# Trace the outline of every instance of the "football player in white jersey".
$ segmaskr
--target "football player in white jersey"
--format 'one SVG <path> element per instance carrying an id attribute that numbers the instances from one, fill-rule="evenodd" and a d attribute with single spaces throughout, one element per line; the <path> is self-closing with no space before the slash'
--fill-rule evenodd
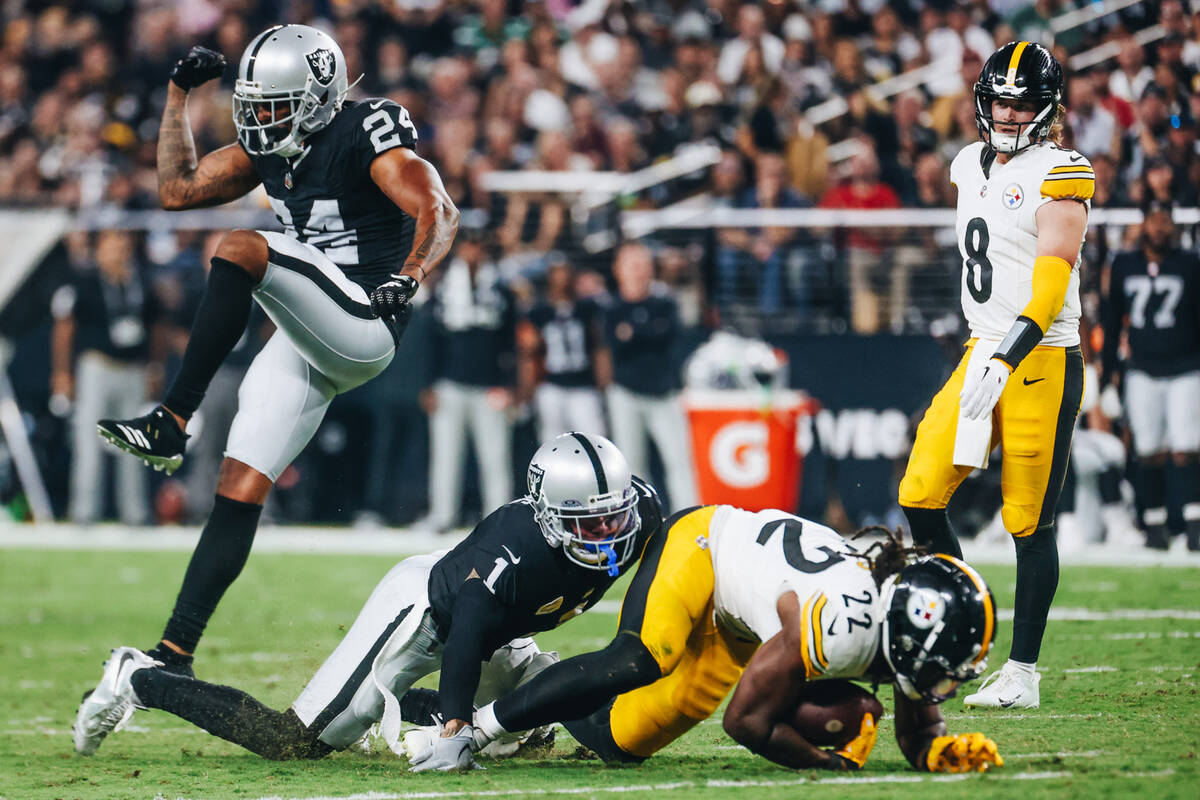
<path id="1" fill-rule="evenodd" d="M 991 448 L 1002 445 L 1002 523 L 1016 541 L 1017 571 L 1013 641 L 1009 662 L 964 702 L 971 706 L 1032 708 L 1039 706 L 1038 677 L 1035 667 L 1059 572 L 1054 530 L 1055 509 L 1065 475 L 1073 428 L 1082 397 L 1083 366 L 1078 329 L 1080 254 L 1095 178 L 1085 157 L 1056 143 L 1065 108 L 1059 103 L 1063 82 L 1061 66 L 1044 47 L 1028 42 L 1010 42 L 991 54 L 975 87 L 976 117 L 982 141 L 965 147 L 951 164 L 951 179 L 958 191 L 956 228 L 963 261 L 962 306 L 971 330 L 964 357 L 933 400 L 919 427 L 898 496 L 917 543 L 934 552 L 962 556 L 946 514 L 946 505 L 967 474 L 985 464 Z"/>
<path id="2" fill-rule="evenodd" d="M 522 687 L 479 710 L 475 715 L 477 749 L 529 720 L 562 721 L 575 738 L 609 762 L 642 762 L 711 715 L 737 684 L 724 718 L 725 731 L 753 752 L 790 768 L 860 769 L 876 741 L 875 719 L 865 713 L 856 739 L 835 751 L 815 747 L 791 724 L 798 701 L 816 682 L 838 678 L 894 684 L 896 732 L 901 751 L 917 770 L 949 772 L 984 769 L 1003 764 L 994 742 L 979 733 L 948 735 L 938 704 L 983 672 L 996 627 L 992 594 L 978 572 L 954 557 L 935 555 L 912 560 L 896 538 L 863 553 L 828 527 L 775 510 L 754 513 L 727 506 L 703 506 L 678 512 L 664 523 L 667 532 L 650 543 L 622 604 L 617 636 L 604 650 L 577 656 L 548 669 Z"/>

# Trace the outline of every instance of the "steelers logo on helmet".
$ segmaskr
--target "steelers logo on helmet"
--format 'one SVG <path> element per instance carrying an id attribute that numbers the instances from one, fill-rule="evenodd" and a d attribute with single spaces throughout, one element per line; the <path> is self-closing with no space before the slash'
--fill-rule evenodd
<path id="1" fill-rule="evenodd" d="M 995 629 L 995 607 L 990 590 L 975 570 L 957 559 L 940 555 L 927 555 L 919 558 L 891 577 L 881 588 L 883 655 L 894 675 L 897 687 L 910 699 L 939 704 L 954 695 L 961 683 L 977 678 L 983 672 Z"/>
<path id="2" fill-rule="evenodd" d="M 918 588 L 909 595 L 907 602 L 907 611 L 909 619 L 915 627 L 922 629 L 931 629 L 941 621 L 945 613 L 945 604 L 937 591 L 927 588 Z"/>
<path id="3" fill-rule="evenodd" d="M 1054 56 L 1044 47 L 1035 43 L 1020 41 L 1006 44 L 997 50 L 988 58 L 974 87 L 976 120 L 980 135 L 996 153 L 1014 154 L 1047 138 L 1054 122 L 1063 87 L 1063 71 Z M 994 103 L 1001 100 L 1017 103 L 1022 111 L 1033 111 L 1033 119 L 1022 122 L 997 122 L 994 118 Z M 998 125 L 1016 130 L 996 130 Z"/>

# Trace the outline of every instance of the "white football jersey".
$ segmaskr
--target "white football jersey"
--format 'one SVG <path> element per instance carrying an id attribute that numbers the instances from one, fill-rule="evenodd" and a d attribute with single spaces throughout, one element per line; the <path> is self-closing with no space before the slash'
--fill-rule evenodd
<path id="1" fill-rule="evenodd" d="M 1077 199 L 1089 206 L 1094 190 L 1094 174 L 1088 159 L 1076 152 L 1045 141 L 1025 149 L 1004 164 L 997 163 L 994 152 L 979 141 L 962 149 L 950 166 L 950 177 L 958 191 L 956 226 L 958 243 L 963 261 L 961 303 L 973 337 L 1001 341 L 1032 297 L 1032 274 L 1037 251 L 1036 211 L 1045 203 L 1058 199 Z M 1070 278 L 1064 306 L 1047 331 L 1040 344 L 1066 347 L 1080 344 L 1078 328 L 1080 315 L 1079 280 L 1080 261 L 1077 257 Z"/>
<path id="2" fill-rule="evenodd" d="M 802 631 L 805 645 L 802 655 L 810 679 L 863 677 L 878 649 L 882 619 L 877 588 L 868 563 L 848 542 L 828 527 L 775 510 L 753 513 L 721 505 L 711 520 L 709 539 L 715 577 L 714 601 L 718 623 L 740 637 L 765 642 L 783 629 L 777 610 L 777 599 L 788 592 L 795 592 L 800 602 Z"/>

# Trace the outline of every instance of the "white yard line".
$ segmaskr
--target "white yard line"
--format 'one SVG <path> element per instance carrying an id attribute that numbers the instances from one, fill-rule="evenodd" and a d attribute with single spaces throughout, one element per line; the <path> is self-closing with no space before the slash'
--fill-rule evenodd
<path id="1" fill-rule="evenodd" d="M 1096 719 L 1101 718 L 1105 715 L 1099 712 L 1094 714 L 1069 713 L 1065 714 L 1007 714 L 999 710 L 995 712 L 982 714 L 959 712 L 945 712 L 946 719 L 963 720 L 974 720 L 978 719 L 991 720 L 1002 720 L 1006 721 L 1030 719 L 1045 720 L 1078 719 Z"/>
<path id="2" fill-rule="evenodd" d="M 476 798 L 559 795 L 621 794 L 635 792 L 663 792 L 680 790 L 807 786 L 818 785 L 853 785 L 939 783 L 961 782 L 973 779 L 973 775 L 905 775 L 843 776 L 812 779 L 804 778 L 781 780 L 733 780 L 683 781 L 672 783 L 526 789 L 486 790 L 477 791 L 465 790 L 437 792 L 373 792 L 348 795 L 324 795 L 301 798 L 288 798 L 278 795 L 263 797 L 257 800 L 438 800 L 442 798 Z M 988 774 L 988 781 L 1001 780 L 1035 781 L 1071 778 L 1074 773 L 1067 771 L 1052 771 L 1007 773 L 993 771 Z M 1173 769 L 1154 772 L 1124 773 L 1113 777 L 1145 779 L 1170 777 L 1175 774 Z"/>
<path id="3" fill-rule="evenodd" d="M 426 553 L 456 545 L 469 532 L 465 529 L 446 534 L 437 534 L 426 530 L 403 528 L 362 529 L 306 526 L 266 526 L 256 535 L 255 552 L 386 555 L 397 556 Z M 115 524 L 80 526 L 65 524 L 36 525 L 3 521 L 0 525 L 0 548 L 17 548 L 51 550 L 192 551 L 199 536 L 199 527 L 164 527 L 130 528 Z M 1071 565 L 1114 566 L 1163 566 L 1200 568 L 1200 555 L 1188 553 L 1162 553 L 1140 549 L 1127 550 L 1103 547 L 1091 547 L 1077 552 L 1060 554 L 1061 563 Z M 967 540 L 962 546 L 968 561 L 980 564 L 1014 564 L 1015 560 L 1012 544 L 981 547 Z"/>

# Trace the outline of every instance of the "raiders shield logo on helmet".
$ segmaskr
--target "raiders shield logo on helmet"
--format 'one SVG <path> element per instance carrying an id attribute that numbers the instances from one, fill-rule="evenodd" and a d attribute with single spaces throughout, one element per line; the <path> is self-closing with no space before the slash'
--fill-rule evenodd
<path id="1" fill-rule="evenodd" d="M 335 76 L 335 59 L 332 50 L 320 48 L 306 54 L 306 58 L 317 82 L 323 86 L 328 86 L 333 80 Z"/>
<path id="2" fill-rule="evenodd" d="M 527 478 L 528 491 L 531 496 L 535 498 L 539 495 L 545 474 L 544 470 L 539 466 L 535 464 L 531 464 L 528 471 Z"/>

